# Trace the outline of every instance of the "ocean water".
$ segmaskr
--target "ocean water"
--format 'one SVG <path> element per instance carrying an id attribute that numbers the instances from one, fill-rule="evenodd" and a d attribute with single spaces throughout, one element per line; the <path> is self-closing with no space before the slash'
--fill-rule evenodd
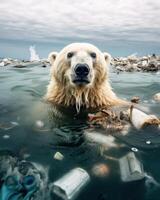
<path id="1" fill-rule="evenodd" d="M 76 118 L 72 118 L 67 121 L 61 121 L 59 126 L 53 123 L 49 115 L 48 105 L 44 102 L 43 97 L 46 91 L 46 87 L 49 82 L 49 66 L 45 68 L 38 64 L 31 64 L 24 68 L 4 67 L 0 68 L 0 150 L 8 150 L 12 152 L 19 158 L 25 158 L 29 161 L 41 164 L 43 167 L 48 169 L 49 181 L 53 182 L 72 169 L 76 167 L 82 167 L 90 174 L 91 178 L 90 182 L 78 196 L 76 200 L 86 200 L 90 199 L 95 200 L 158 200 L 160 197 L 160 175 L 159 171 L 160 167 L 160 133 L 153 130 L 145 132 L 132 131 L 129 135 L 123 136 L 119 135 L 115 140 L 114 146 L 105 151 L 105 157 L 101 155 L 100 151 L 101 147 L 100 145 L 87 142 L 83 136 L 84 129 L 88 126 L 83 120 Z M 144 111 L 160 116 L 160 105 L 152 100 L 153 95 L 160 91 L 160 74 L 142 73 L 124 73 L 116 74 L 111 69 L 110 77 L 112 86 L 117 94 L 124 99 L 130 99 L 134 96 L 140 96 Z M 144 180 L 127 183 L 121 182 L 119 164 L 117 160 L 133 150 L 133 147 L 137 149 L 136 155 L 143 165 L 147 178 Z M 97 177 L 92 173 L 94 165 L 102 163 L 106 165 L 109 170 L 109 174 L 105 177 Z M 60 161 L 54 159 L 54 154 L 58 151 L 64 155 L 64 159 Z M 53 194 L 51 199 L 57 200 L 60 198 Z M 149 140 L 150 144 L 145 143 Z M 98 131 L 101 132 L 100 128 Z"/>

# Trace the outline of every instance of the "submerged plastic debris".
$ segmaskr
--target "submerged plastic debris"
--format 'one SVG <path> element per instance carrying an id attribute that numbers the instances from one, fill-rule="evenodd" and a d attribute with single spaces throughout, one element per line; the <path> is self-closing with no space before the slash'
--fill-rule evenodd
<path id="1" fill-rule="evenodd" d="M 122 181 L 127 182 L 140 180 L 144 178 L 145 176 L 144 169 L 143 171 L 143 166 L 136 157 L 134 153 L 132 152 L 129 153 L 125 156 L 121 158 L 120 158 L 119 162 L 120 166 L 121 177 Z"/>
<path id="2" fill-rule="evenodd" d="M 0 122 L 0 129 L 1 129 L 6 131 L 11 129 L 19 125 L 17 122 Z"/>
<path id="3" fill-rule="evenodd" d="M 153 189 L 157 188 L 160 188 L 160 183 L 155 180 L 154 177 L 153 177 L 150 175 L 146 173 L 145 174 L 145 184 L 147 188 L 148 189 L 150 189 L 148 190 L 155 188 Z"/>
<path id="4" fill-rule="evenodd" d="M 44 122 L 40 120 L 37 120 L 35 124 L 37 128 L 43 128 L 44 126 Z"/>
<path id="5" fill-rule="evenodd" d="M 63 160 L 64 158 L 63 154 L 59 153 L 61 152 L 56 152 L 54 155 L 54 159 L 59 160 Z"/>
<path id="6" fill-rule="evenodd" d="M 148 140 L 147 139 L 146 144 L 151 144 L 151 142 L 152 141 Z"/>
<path id="7" fill-rule="evenodd" d="M 8 176 L 5 180 L 1 189 L 0 198 L 2 200 L 6 200 L 13 199 L 17 200 L 19 199 L 28 200 L 32 198 L 33 194 L 37 191 L 38 187 L 37 182 L 34 176 L 32 175 L 25 176 L 21 181 L 19 180 L 18 176 L 14 175 L 12 176 Z M 25 192 L 26 194 L 25 197 L 24 195 Z M 22 191 L 26 191 L 23 193 Z"/>
<path id="8" fill-rule="evenodd" d="M 36 200 L 40 199 L 43 200 L 47 198 L 48 200 L 49 190 L 46 194 L 47 189 L 48 181 L 47 171 L 41 165 L 25 161 L 26 160 L 20 160 L 15 157 L 14 157 L 7 152 L 0 152 L 0 200 L 21 200 L 19 199 L 28 200 L 34 199 Z"/>
<path id="9" fill-rule="evenodd" d="M 3 135 L 3 139 L 9 139 L 11 137 L 8 135 Z"/>
<path id="10" fill-rule="evenodd" d="M 12 169 L 16 166 L 17 159 L 11 155 L 9 154 L 12 154 L 8 151 L 0 151 L 0 184 L 2 180 L 3 182 L 5 178 L 12 173 Z"/>
<path id="11" fill-rule="evenodd" d="M 160 102 L 160 93 L 158 93 L 154 95 L 153 99 L 158 102 Z"/>
<path id="12" fill-rule="evenodd" d="M 20 125 L 19 124 L 18 122 L 13 121 L 10 123 L 16 126 Z"/>
<path id="13" fill-rule="evenodd" d="M 100 177 L 106 177 L 109 173 L 109 168 L 106 164 L 100 163 L 95 165 L 94 165 L 92 169 L 92 172 L 95 176 Z"/>
<path id="14" fill-rule="evenodd" d="M 65 200 L 71 200 L 75 199 L 80 192 L 87 184 L 90 180 L 90 176 L 89 175 L 84 169 L 80 168 L 75 168 L 69 172 L 61 178 L 55 182 L 54 181 L 53 188 L 53 192 L 58 196 L 64 199 Z"/>
<path id="15" fill-rule="evenodd" d="M 131 150 L 135 152 L 138 152 L 138 149 L 134 147 L 132 147 Z"/>
<path id="16" fill-rule="evenodd" d="M 109 135 L 103 135 L 103 134 L 91 131 L 92 132 L 87 131 L 86 130 L 84 134 L 86 139 L 86 140 L 93 143 L 102 145 L 106 148 L 104 149 L 108 149 L 114 147 L 118 147 L 118 146 L 115 142 L 115 138 L 113 136 Z"/>
<path id="17" fill-rule="evenodd" d="M 4 67 L 5 65 L 5 63 L 4 62 L 0 62 L 0 67 Z"/>

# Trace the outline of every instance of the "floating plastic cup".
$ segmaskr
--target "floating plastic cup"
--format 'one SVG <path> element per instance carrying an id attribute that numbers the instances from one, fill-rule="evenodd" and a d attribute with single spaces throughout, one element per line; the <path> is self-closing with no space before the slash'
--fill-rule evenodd
<path id="1" fill-rule="evenodd" d="M 61 178 L 55 182 L 54 181 L 53 188 L 53 192 L 58 196 L 64 199 L 65 200 L 71 200 L 75 199 L 82 189 L 86 186 L 90 179 L 90 177 L 89 175 L 84 169 L 80 168 L 75 168 Z"/>
<path id="2" fill-rule="evenodd" d="M 121 177 L 122 181 L 127 182 L 140 180 L 144 178 L 145 176 L 143 168 L 143 166 L 135 156 L 136 155 L 132 152 L 131 152 L 126 155 L 127 156 L 122 157 L 119 161 L 120 167 Z"/>
<path id="3" fill-rule="evenodd" d="M 131 122 L 136 129 L 140 129 L 146 126 L 150 125 L 154 126 L 158 128 L 160 128 L 160 121 L 157 117 L 153 115 L 149 115 L 138 109 L 133 107 L 133 105 L 130 109 L 130 118 Z"/>

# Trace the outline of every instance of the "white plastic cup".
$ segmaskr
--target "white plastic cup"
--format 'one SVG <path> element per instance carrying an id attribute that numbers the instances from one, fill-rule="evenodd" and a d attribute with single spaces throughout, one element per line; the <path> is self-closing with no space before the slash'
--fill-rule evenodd
<path id="1" fill-rule="evenodd" d="M 157 126 L 155 127 L 160 128 L 160 121 L 157 117 L 153 115 L 149 115 L 138 109 L 133 107 L 133 105 L 130 109 L 130 120 L 133 125 L 136 129 L 140 129 L 144 127 L 144 125 L 148 125 L 146 124 L 150 125 Z"/>

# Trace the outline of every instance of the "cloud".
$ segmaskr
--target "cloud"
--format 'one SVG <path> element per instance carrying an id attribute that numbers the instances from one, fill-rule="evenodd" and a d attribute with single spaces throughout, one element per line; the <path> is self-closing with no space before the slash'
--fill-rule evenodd
<path id="1" fill-rule="evenodd" d="M 45 42 L 52 41 L 57 39 L 61 40 L 61 38 L 76 38 L 78 39 L 89 38 L 101 40 L 121 40 L 152 41 L 156 41 L 160 40 L 160 5 L 159 0 L 152 1 L 150 0 L 102 0 L 86 0 L 82 1 L 68 0 L 29 0 L 25 1 L 19 0 L 0 0 L 0 39 L 7 39 L 30 40 Z"/>

